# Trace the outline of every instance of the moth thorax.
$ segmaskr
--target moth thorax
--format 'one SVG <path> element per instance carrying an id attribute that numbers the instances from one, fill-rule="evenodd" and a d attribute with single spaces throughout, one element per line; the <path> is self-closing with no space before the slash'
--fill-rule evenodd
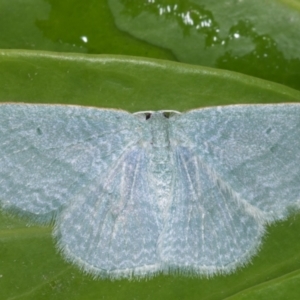
<path id="1" fill-rule="evenodd" d="M 151 118 L 149 121 L 149 125 L 151 126 L 152 144 L 154 148 L 164 148 L 169 147 L 170 143 L 169 136 L 169 119 L 166 118 L 162 113 L 158 112 L 151 116 Z"/>

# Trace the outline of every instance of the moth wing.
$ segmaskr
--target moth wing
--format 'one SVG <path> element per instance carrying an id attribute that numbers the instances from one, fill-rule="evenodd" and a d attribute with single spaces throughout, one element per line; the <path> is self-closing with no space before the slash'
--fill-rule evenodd
<path id="1" fill-rule="evenodd" d="M 71 106 L 49 105 L 2 104 L 0 108 L 0 204 L 4 210 L 12 210 L 22 215 L 29 215 L 42 222 L 47 222 L 82 189 L 92 180 L 96 177 L 100 178 L 105 176 L 105 171 L 122 153 L 129 145 L 137 142 L 140 137 L 138 120 L 127 112 Z"/>
<path id="2" fill-rule="evenodd" d="M 290 209 L 299 209 L 300 203 L 300 104 L 283 104 L 281 105 L 241 105 L 194 110 L 176 117 L 172 125 L 177 132 L 174 136 L 178 143 L 192 148 L 203 161 L 214 170 L 217 175 L 237 194 L 251 205 L 262 211 L 266 220 L 271 221 L 282 219 L 288 216 Z"/>
<path id="3" fill-rule="evenodd" d="M 245 264 L 256 251 L 260 243 L 264 229 L 263 224 L 259 218 L 259 211 L 249 205 L 244 201 L 224 182 L 215 174 L 213 170 L 194 153 L 186 147 L 179 146 L 174 149 L 174 181 L 171 206 L 169 212 L 169 216 L 159 241 L 159 250 L 166 268 L 184 273 L 211 275 L 217 273 L 227 273 L 233 270 L 238 266 Z"/>
<path id="4" fill-rule="evenodd" d="M 71 205 L 64 210 L 57 222 L 56 233 L 60 247 L 68 259 L 76 263 L 86 271 L 96 276 L 114 278 L 137 276 L 148 276 L 158 271 L 160 267 L 159 258 L 157 252 L 157 244 L 160 222 L 156 202 L 148 184 L 147 155 L 143 149 L 138 147 L 126 152 L 112 167 L 106 175 L 106 180 L 96 178 L 91 185 L 87 186 L 74 200 Z"/>

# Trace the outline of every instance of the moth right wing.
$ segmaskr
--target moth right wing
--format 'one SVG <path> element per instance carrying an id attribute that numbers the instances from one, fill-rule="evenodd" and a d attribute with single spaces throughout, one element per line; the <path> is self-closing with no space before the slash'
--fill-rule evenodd
<path id="1" fill-rule="evenodd" d="M 209 166 L 243 199 L 263 212 L 265 220 L 269 222 L 286 218 L 289 214 L 291 209 L 300 209 L 300 104 L 278 104 L 276 105 L 237 105 L 207 108 L 195 110 L 176 116 L 172 120 L 174 136 L 178 144 L 193 148 L 195 153 Z"/>
<path id="2" fill-rule="evenodd" d="M 192 149 L 178 145 L 173 150 L 174 180 L 172 196 L 172 203 L 169 209 L 169 215 L 166 221 L 165 226 L 159 240 L 159 252 L 166 269 L 188 274 L 211 275 L 218 273 L 227 273 L 248 262 L 259 246 L 264 229 L 264 225 L 260 217 L 260 211 L 243 200 L 207 165 L 201 159 Z"/>

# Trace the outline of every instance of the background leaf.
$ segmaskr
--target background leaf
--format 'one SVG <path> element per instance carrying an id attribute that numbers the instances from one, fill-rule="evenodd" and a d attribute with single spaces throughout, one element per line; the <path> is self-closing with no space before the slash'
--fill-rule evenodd
<path id="1" fill-rule="evenodd" d="M 299 0 L 265 0 L 240 1 L 232 0 L 225 1 L 211 0 L 161 0 L 145 1 L 123 0 L 108 0 L 118 27 L 134 36 L 150 43 L 170 50 L 179 61 L 237 71 L 273 81 L 280 82 L 295 88 L 300 89 L 300 5 Z"/>
<path id="2" fill-rule="evenodd" d="M 21 49 L 89 53 L 118 54 L 154 57 L 164 59 L 174 59 L 173 55 L 170 51 L 162 49 L 140 40 L 118 30 L 114 24 L 114 20 L 106 0 L 91 0 L 87 1 L 71 0 L 28 0 L 25 2 L 22 0 L 0 0 L 0 44 L 0 48 L 7 49 Z"/>
<path id="3" fill-rule="evenodd" d="M 243 1 L 229 0 L 225 1 L 209 0 L 93 0 L 86 1 L 74 0 L 13 0 L 0 0 L 0 36 L 0 48 L 42 50 L 105 54 L 118 54 L 140 56 L 172 60 L 236 71 L 287 85 L 300 90 L 300 0 L 259 0 Z"/>

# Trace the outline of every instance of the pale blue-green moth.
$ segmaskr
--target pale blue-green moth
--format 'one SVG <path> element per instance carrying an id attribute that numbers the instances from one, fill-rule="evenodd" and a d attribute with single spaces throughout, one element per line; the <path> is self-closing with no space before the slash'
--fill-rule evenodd
<path id="1" fill-rule="evenodd" d="M 198 109 L 183 113 L 173 111 L 139 112 L 134 114 L 118 110 L 56 105 L 0 104 L 0 196 L 1 206 L 4 211 L 11 211 L 39 222 L 46 223 L 54 219 L 57 244 L 67 259 L 95 277 L 122 278 L 149 277 L 161 272 L 210 276 L 219 273 L 229 273 L 248 262 L 258 249 L 267 224 L 286 218 L 291 208 L 298 209 L 300 204 L 300 104 L 260 105 L 238 105 Z"/>

